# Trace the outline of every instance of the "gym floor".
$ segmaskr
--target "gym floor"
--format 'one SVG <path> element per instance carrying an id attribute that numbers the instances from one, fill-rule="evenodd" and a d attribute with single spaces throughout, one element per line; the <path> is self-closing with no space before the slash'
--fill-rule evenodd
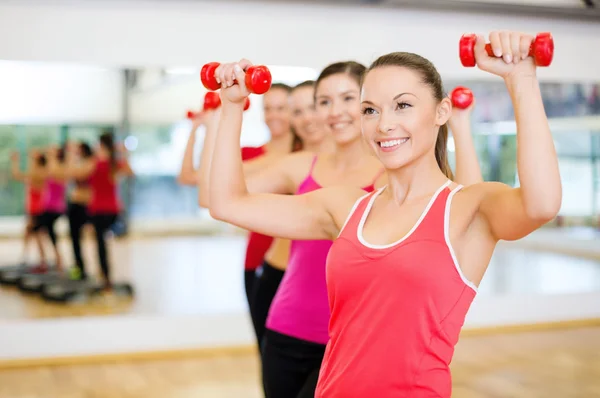
<path id="1" fill-rule="evenodd" d="M 463 337 L 458 345 L 452 366 L 453 376 L 453 398 L 590 398 L 600 396 L 600 327 L 585 328 L 523 333 Z M 228 355 L 191 359 L 141 361 L 94 365 L 79 365 L 6 370 L 0 371 L 0 397 L 5 398 L 122 398 L 201 398 L 260 398 L 258 358 L 254 355 Z"/>

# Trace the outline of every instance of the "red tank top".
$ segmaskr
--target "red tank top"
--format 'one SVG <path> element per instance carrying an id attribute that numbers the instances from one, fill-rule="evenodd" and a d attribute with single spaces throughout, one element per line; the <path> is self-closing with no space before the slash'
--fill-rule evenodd
<path id="1" fill-rule="evenodd" d="M 402 240 L 386 245 L 375 245 L 367 243 L 362 235 L 362 230 L 375 199 L 385 187 L 358 200 L 329 253 L 327 264 L 327 278 L 331 317 L 329 328 L 330 336 L 322 366 L 315 398 L 409 397 L 414 398 L 451 398 L 451 378 L 449 366 L 467 312 L 478 290 L 461 272 L 449 240 L 449 219 L 451 199 L 461 186 L 451 191 L 447 181 L 433 196 L 417 223 Z"/>
<path id="2" fill-rule="evenodd" d="M 250 232 L 249 235 L 246 251 L 245 264 L 245 270 L 255 270 L 262 264 L 265 254 L 269 250 L 274 238 L 254 232 Z M 250 160 L 261 156 L 265 154 L 266 150 L 265 146 L 259 147 L 241 147 L 242 161 Z"/>
<path id="3" fill-rule="evenodd" d="M 27 197 L 26 205 L 27 213 L 33 216 L 41 214 L 44 210 L 43 201 L 43 192 L 41 189 L 35 188 L 29 185 L 27 189 L 27 194 L 26 199 Z"/>
<path id="4" fill-rule="evenodd" d="M 112 174 L 110 160 L 98 160 L 94 170 L 89 178 L 89 183 L 91 188 L 92 194 L 88 207 L 89 214 L 118 214 L 121 208 L 120 202 L 118 198 L 117 186 L 117 182 Z M 122 167 L 122 162 L 117 162 L 117 168 Z"/>

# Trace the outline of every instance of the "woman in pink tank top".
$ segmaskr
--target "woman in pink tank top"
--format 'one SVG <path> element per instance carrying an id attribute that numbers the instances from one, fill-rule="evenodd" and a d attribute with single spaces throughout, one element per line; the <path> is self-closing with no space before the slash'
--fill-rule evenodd
<path id="1" fill-rule="evenodd" d="M 554 218 L 560 209 L 562 193 L 556 153 L 544 109 L 534 62 L 528 53 L 534 37 L 526 34 L 503 31 L 489 34 L 494 57 L 487 54 L 484 37 L 477 37 L 474 55 L 479 68 L 502 78 L 512 99 L 517 123 L 519 189 L 493 182 L 480 182 L 464 188 L 453 182 L 447 158 L 447 123 L 452 113 L 451 101 L 444 93 L 440 75 L 432 63 L 419 55 L 402 52 L 387 54 L 377 59 L 364 74 L 360 93 L 362 135 L 366 144 L 386 171 L 387 185 L 370 194 L 350 184 L 341 184 L 294 196 L 251 193 L 245 183 L 238 154 L 243 104 L 248 92 L 245 85 L 233 84 L 232 77 L 243 82 L 248 61 L 220 66 L 219 74 L 223 107 L 218 140 L 213 154 L 211 188 L 211 214 L 219 219 L 267 234 L 299 240 L 335 240 L 328 254 L 326 277 L 330 312 L 329 339 L 320 373 L 315 396 L 320 398 L 407 397 L 451 397 L 451 378 L 449 367 L 463 322 L 498 241 L 520 239 Z M 334 136 L 339 143 L 345 123 L 341 120 L 332 126 Z M 318 161 L 314 172 L 319 177 Z M 317 86 L 317 104 L 319 108 L 319 90 Z"/>
<path id="2" fill-rule="evenodd" d="M 326 261 L 332 242 L 331 238 L 311 240 L 296 240 L 292 242 L 288 267 L 271 306 L 266 325 L 267 330 L 262 345 L 263 378 L 267 397 L 295 397 L 314 396 L 318 374 L 329 338 L 328 327 L 330 315 L 325 274 Z M 299 153 L 288 156 L 268 169 L 246 178 L 246 183 L 250 192 L 293 193 L 301 200 L 311 196 L 313 191 L 321 191 L 323 187 L 344 186 L 356 187 L 364 192 L 373 192 L 377 180 L 382 176 L 383 168 L 380 162 L 367 151 L 360 133 L 360 80 L 365 68 L 356 62 L 339 62 L 331 65 L 324 69 L 316 82 L 314 95 L 316 109 L 324 128 L 331 132 L 333 151 L 316 156 L 310 153 Z M 237 224 L 248 218 L 242 213 L 252 210 L 247 207 L 223 210 L 223 214 L 211 206 L 211 211 L 218 218 L 226 214 L 225 220 Z M 239 133 L 239 126 L 227 124 L 223 114 L 219 131 L 218 148 L 224 137 Z M 261 220 L 255 219 L 257 225 L 270 222 L 269 208 L 264 206 L 253 210 L 264 216 Z M 238 150 L 234 147 L 213 154 L 213 167 L 227 151 Z M 479 170 L 472 142 L 466 152 L 472 154 L 473 163 Z M 231 112 L 226 118 L 232 118 L 236 108 L 224 108 L 222 112 Z"/>

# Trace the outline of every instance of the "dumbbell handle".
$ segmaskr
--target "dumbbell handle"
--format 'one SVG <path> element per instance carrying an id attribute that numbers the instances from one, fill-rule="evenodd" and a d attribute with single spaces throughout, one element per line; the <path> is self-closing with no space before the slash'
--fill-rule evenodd
<path id="1" fill-rule="evenodd" d="M 492 43 L 486 43 L 485 47 L 486 53 L 487 51 L 488 56 L 492 57 L 496 57 L 496 56 L 493 51 L 491 44 Z M 528 56 L 534 56 L 534 43 L 532 43 L 529 50 Z"/>

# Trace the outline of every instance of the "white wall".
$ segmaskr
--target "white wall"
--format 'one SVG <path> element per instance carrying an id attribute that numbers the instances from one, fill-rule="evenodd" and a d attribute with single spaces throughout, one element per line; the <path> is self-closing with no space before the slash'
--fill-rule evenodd
<path id="1" fill-rule="evenodd" d="M 122 116 L 122 94 L 123 80 L 121 72 L 117 70 L 85 66 L 30 62 L 0 61 L 0 124 L 48 124 L 85 122 L 90 123 L 118 123 Z"/>
<path id="2" fill-rule="evenodd" d="M 199 78 L 199 70 L 193 70 L 182 74 L 160 77 L 154 69 L 145 69 L 139 77 L 140 84 L 131 92 L 129 114 L 131 123 L 170 123 L 184 118 L 188 109 L 198 111 L 202 106 L 204 96 L 207 90 L 202 85 Z M 274 81 L 294 85 L 306 80 L 315 79 L 318 75 L 318 70 L 313 68 L 276 66 L 269 65 Z M 254 95 L 250 97 L 251 105 L 245 116 L 245 121 L 253 124 L 262 120 L 262 96 Z"/>
<path id="3" fill-rule="evenodd" d="M 446 78 L 496 78 L 475 69 L 462 68 L 457 53 L 458 39 L 466 31 L 487 32 L 491 29 L 516 29 L 532 33 L 551 30 L 556 40 L 556 55 L 554 65 L 539 72 L 541 79 L 580 80 L 600 80 L 600 52 L 594 50 L 600 47 L 600 23 L 549 20 L 496 15 L 475 15 L 460 13 L 442 13 L 396 9 L 240 2 L 235 3 L 173 0 L 166 1 L 130 0 L 116 2 L 91 0 L 85 2 L 12 0 L 0 5 L 0 56 L 6 59 L 44 60 L 78 62 L 103 65 L 152 66 L 200 66 L 206 62 L 236 60 L 244 56 L 257 63 L 321 68 L 332 61 L 354 59 L 367 63 L 382 53 L 400 50 L 417 52 L 431 59 Z"/>

